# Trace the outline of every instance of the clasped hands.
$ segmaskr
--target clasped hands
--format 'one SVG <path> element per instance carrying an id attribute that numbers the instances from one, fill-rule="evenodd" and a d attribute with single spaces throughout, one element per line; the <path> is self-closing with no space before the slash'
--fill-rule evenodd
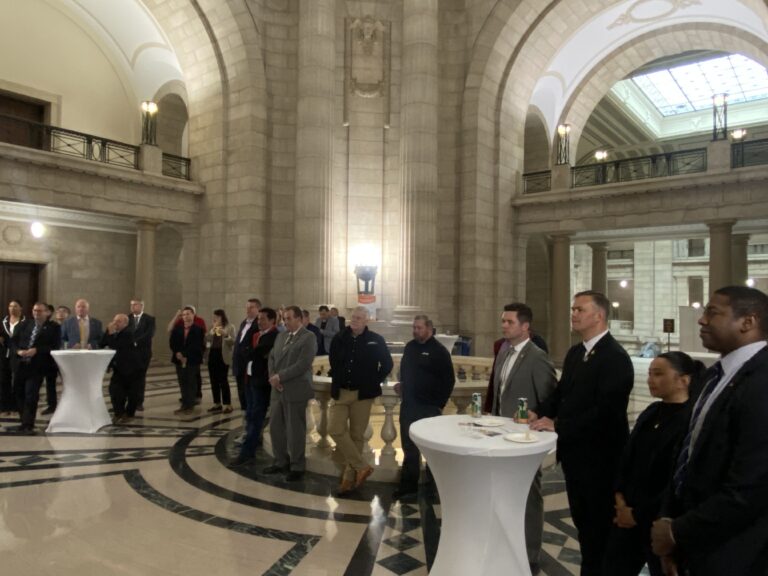
<path id="1" fill-rule="evenodd" d="M 284 388 L 280 381 L 280 379 L 279 374 L 273 374 L 269 379 L 269 383 L 272 387 L 281 392 L 282 392 Z"/>

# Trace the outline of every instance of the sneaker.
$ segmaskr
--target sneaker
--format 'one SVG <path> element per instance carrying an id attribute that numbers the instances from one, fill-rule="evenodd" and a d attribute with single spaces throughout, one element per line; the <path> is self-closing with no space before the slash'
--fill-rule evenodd
<path id="1" fill-rule="evenodd" d="M 222 410 L 222 405 L 220 404 L 215 404 L 210 408 L 208 410 L 209 413 L 215 412 L 218 412 Z"/>

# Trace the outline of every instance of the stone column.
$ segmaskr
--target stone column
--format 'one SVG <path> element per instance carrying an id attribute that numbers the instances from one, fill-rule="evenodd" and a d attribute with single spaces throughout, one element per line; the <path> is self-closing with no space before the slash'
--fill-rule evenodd
<path id="1" fill-rule="evenodd" d="M 570 346 L 570 306 L 571 298 L 570 275 L 570 238 L 566 235 L 552 236 L 551 255 L 551 282 L 550 291 L 551 297 L 550 314 L 550 357 L 557 365 L 561 365 L 566 353 Z"/>
<path id="2" fill-rule="evenodd" d="M 732 239 L 732 229 L 735 221 L 722 221 L 708 224 L 710 232 L 709 286 L 710 293 L 722 287 L 732 284 L 732 266 L 731 261 Z"/>
<path id="3" fill-rule="evenodd" d="M 137 221 L 136 267 L 134 293 L 133 297 L 143 300 L 148 313 L 156 315 L 155 304 L 155 265 L 156 243 L 156 231 L 159 223 L 152 221 Z"/>
<path id="4" fill-rule="evenodd" d="M 607 243 L 603 242 L 588 243 L 592 251 L 592 280 L 591 285 L 593 290 L 606 294 L 607 290 Z"/>
<path id="5" fill-rule="evenodd" d="M 437 155 L 438 111 L 438 37 L 437 0 L 404 0 L 401 104 L 401 258 L 399 302 L 395 309 L 395 322 L 410 323 L 414 314 L 434 311 L 437 267 L 436 229 L 438 160 Z"/>
<path id="6" fill-rule="evenodd" d="M 333 155 L 335 68 L 335 2 L 331 0 L 299 0 L 298 93 L 296 163 L 296 189 L 294 211 L 294 303 L 308 307 L 331 302 L 332 179 Z"/>
<path id="7" fill-rule="evenodd" d="M 747 248 L 749 240 L 749 234 L 737 234 L 732 236 L 731 253 L 732 277 L 731 279 L 734 285 L 745 285 L 746 281 L 749 277 Z"/>

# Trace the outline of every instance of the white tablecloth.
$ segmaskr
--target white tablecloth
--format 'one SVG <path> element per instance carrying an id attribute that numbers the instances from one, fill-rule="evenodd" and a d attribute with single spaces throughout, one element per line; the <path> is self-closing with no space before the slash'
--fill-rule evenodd
<path id="1" fill-rule="evenodd" d="M 435 339 L 448 349 L 449 353 L 452 353 L 453 348 L 458 339 L 458 335 L 440 334 L 435 334 Z"/>
<path id="2" fill-rule="evenodd" d="M 462 431 L 459 422 L 477 421 L 463 414 L 422 419 L 410 427 L 410 436 L 425 456 L 435 478 L 440 496 L 442 516 L 441 536 L 436 557 L 430 572 L 432 576 L 530 575 L 525 543 L 524 518 L 527 495 L 535 473 L 547 453 L 554 449 L 557 437 L 555 433 L 535 432 L 538 441 L 531 443 L 514 443 L 504 439 L 509 432 L 524 432 L 528 426 L 515 424 L 511 419 L 504 419 L 504 426 L 481 428 L 501 432 L 500 436 L 473 438 Z"/>
<path id="3" fill-rule="evenodd" d="M 104 426 L 112 424 L 102 393 L 102 385 L 104 374 L 116 351 L 110 350 L 60 350 L 51 353 L 58 366 L 62 376 L 63 388 L 62 396 L 45 432 L 69 432 L 94 433 Z"/>

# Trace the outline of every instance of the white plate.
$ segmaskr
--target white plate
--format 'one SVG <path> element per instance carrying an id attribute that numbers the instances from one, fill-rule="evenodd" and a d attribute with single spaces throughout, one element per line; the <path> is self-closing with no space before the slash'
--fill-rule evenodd
<path id="1" fill-rule="evenodd" d="M 475 422 L 477 425 L 485 427 L 502 427 L 505 423 L 503 420 L 491 418 L 482 418 Z"/>
<path id="2" fill-rule="evenodd" d="M 528 432 L 527 437 L 525 432 L 520 432 L 518 433 L 513 433 L 505 435 L 504 438 L 505 440 L 518 443 L 529 443 L 536 442 L 538 439 L 537 435 Z"/>

